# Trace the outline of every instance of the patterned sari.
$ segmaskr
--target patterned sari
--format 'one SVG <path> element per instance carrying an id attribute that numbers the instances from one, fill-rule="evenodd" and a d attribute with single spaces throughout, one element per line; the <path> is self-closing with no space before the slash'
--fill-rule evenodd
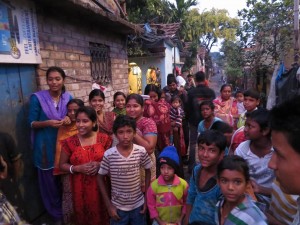
<path id="1" fill-rule="evenodd" d="M 107 225 L 109 224 L 109 217 L 104 204 L 97 182 L 97 174 L 93 176 L 89 176 L 81 173 L 75 173 L 70 175 L 71 179 L 72 190 L 74 210 L 74 223 L 80 225 L 84 224 L 87 225 L 92 225 L 96 224 Z M 112 142 L 111 137 L 105 134 L 97 132 L 97 140 L 96 144 L 82 148 L 79 139 L 77 135 L 75 135 L 62 141 L 62 150 L 66 152 L 70 157 L 70 163 L 75 166 L 83 164 L 92 161 L 96 161 L 101 162 L 105 151 L 107 149 L 110 147 Z"/>
<path id="2" fill-rule="evenodd" d="M 230 98 L 229 100 L 223 101 L 221 97 L 222 96 L 218 96 L 213 102 L 215 106 L 215 116 L 218 117 L 233 127 L 235 126 L 235 121 L 234 117 L 238 115 L 237 102 L 235 98 L 231 97 Z"/>

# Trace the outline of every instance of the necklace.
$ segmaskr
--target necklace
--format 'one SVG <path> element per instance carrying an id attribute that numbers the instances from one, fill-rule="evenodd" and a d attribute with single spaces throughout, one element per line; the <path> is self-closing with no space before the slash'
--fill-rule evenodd
<path id="1" fill-rule="evenodd" d="M 95 135 L 93 136 L 91 141 L 89 141 L 91 142 L 86 145 L 83 145 L 80 137 L 77 135 L 80 143 L 81 148 L 84 150 L 86 150 L 85 147 L 82 147 L 84 146 L 88 147 L 86 146 L 90 146 L 94 144 L 95 144 L 96 139 L 97 135 Z"/>

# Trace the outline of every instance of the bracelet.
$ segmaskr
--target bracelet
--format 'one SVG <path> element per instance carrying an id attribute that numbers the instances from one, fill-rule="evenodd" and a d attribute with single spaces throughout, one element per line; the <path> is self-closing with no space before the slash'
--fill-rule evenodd
<path id="1" fill-rule="evenodd" d="M 71 165 L 69 169 L 70 173 L 73 174 L 74 173 L 72 169 L 73 169 L 73 165 Z"/>

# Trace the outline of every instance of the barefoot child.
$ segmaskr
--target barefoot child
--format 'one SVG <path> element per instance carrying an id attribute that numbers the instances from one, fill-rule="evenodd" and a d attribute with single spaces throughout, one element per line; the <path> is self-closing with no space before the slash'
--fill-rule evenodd
<path id="1" fill-rule="evenodd" d="M 259 208 L 255 205 L 250 196 L 246 195 L 245 193 L 248 184 L 250 180 L 249 168 L 246 161 L 242 158 L 238 156 L 233 155 L 231 156 L 227 156 L 222 160 L 218 166 L 218 182 L 223 195 L 223 197 L 217 204 L 217 209 L 215 215 L 215 221 L 217 225 L 232 225 L 236 224 L 243 225 L 266 225 L 266 218 Z"/>
<path id="2" fill-rule="evenodd" d="M 152 182 L 148 190 L 147 195 L 147 201 L 148 207 L 150 214 L 151 219 L 154 219 L 153 225 L 176 224 L 181 224 L 186 211 L 186 200 L 188 188 L 187 182 L 183 179 L 177 176 L 179 168 L 179 157 L 176 148 L 172 146 L 167 146 L 169 147 L 164 148 L 158 158 L 160 172 L 161 174 L 156 180 Z"/>
<path id="3" fill-rule="evenodd" d="M 145 225 L 146 223 L 145 217 L 146 207 L 144 196 L 141 189 L 140 173 L 141 167 L 145 168 L 145 184 L 146 191 L 150 183 L 150 170 L 152 163 L 150 158 L 144 147 L 134 144 L 133 143 L 133 139 L 136 132 L 136 124 L 135 120 L 125 115 L 121 115 L 116 118 L 113 127 L 113 131 L 120 142 L 114 147 L 107 150 L 104 155 L 100 168 L 98 178 L 98 182 L 102 196 L 103 196 L 110 218 L 111 216 L 110 225 L 126 224 L 134 224 Z M 110 175 L 111 183 L 111 199 L 109 199 L 108 190 L 106 190 L 104 176 L 108 174 Z"/>

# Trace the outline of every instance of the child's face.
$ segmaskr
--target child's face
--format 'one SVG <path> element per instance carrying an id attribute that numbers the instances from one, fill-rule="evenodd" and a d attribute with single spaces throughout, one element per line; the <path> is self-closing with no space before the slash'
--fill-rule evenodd
<path id="1" fill-rule="evenodd" d="M 75 115 L 77 110 L 79 109 L 79 107 L 76 103 L 72 103 L 68 105 L 67 110 L 68 110 L 67 114 L 71 121 L 74 122 L 76 121 Z"/>
<path id="2" fill-rule="evenodd" d="M 177 84 L 174 82 L 170 83 L 172 84 L 168 84 L 169 91 L 172 92 L 176 91 L 177 87 Z"/>
<path id="3" fill-rule="evenodd" d="M 220 150 L 214 143 L 210 145 L 200 143 L 198 146 L 198 157 L 202 167 L 207 168 L 214 166 L 216 166 L 223 157 L 224 153 L 225 152 L 220 153 Z"/>
<path id="4" fill-rule="evenodd" d="M 244 97 L 243 93 L 237 93 L 236 96 L 237 101 L 239 102 L 243 102 L 244 101 Z"/>
<path id="5" fill-rule="evenodd" d="M 78 130 L 78 134 L 81 136 L 86 136 L 90 135 L 93 130 L 94 125 L 95 127 L 96 122 L 94 122 L 90 119 L 86 113 L 82 112 L 83 113 L 79 113 L 76 118 L 76 126 Z"/>
<path id="6" fill-rule="evenodd" d="M 156 92 L 152 91 L 150 91 L 149 94 L 151 100 L 156 102 L 160 99 L 158 99 L 158 94 Z"/>
<path id="7" fill-rule="evenodd" d="M 174 168 L 173 168 L 167 164 L 162 164 L 160 168 L 160 172 L 164 180 L 167 184 L 172 184 L 173 182 L 174 177 L 175 173 L 175 172 Z"/>
<path id="8" fill-rule="evenodd" d="M 116 108 L 123 109 L 125 107 L 125 103 L 126 99 L 125 100 L 124 96 L 120 95 L 118 95 L 115 100 L 114 103 Z"/>
<path id="9" fill-rule="evenodd" d="M 244 200 L 245 196 L 245 192 L 248 184 L 243 173 L 236 170 L 232 170 L 226 169 L 221 172 L 221 173 L 218 179 L 218 182 L 221 190 L 227 202 L 238 204 L 242 202 Z"/>
<path id="10" fill-rule="evenodd" d="M 207 105 L 203 105 L 202 107 L 201 105 L 201 113 L 203 118 L 205 119 L 209 118 L 214 115 L 214 111 Z"/>
<path id="11" fill-rule="evenodd" d="M 172 106 L 175 108 L 179 108 L 181 106 L 181 102 L 177 99 L 172 102 Z"/>
<path id="12" fill-rule="evenodd" d="M 259 99 L 256 99 L 252 97 L 248 96 L 244 97 L 244 102 L 243 102 L 245 109 L 249 112 L 253 111 L 258 105 L 259 105 L 260 101 Z"/>
<path id="13" fill-rule="evenodd" d="M 96 112 L 102 111 L 104 107 L 105 102 L 103 98 L 99 96 L 94 96 L 90 101 L 91 108 L 92 107 L 94 108 Z"/>
<path id="14" fill-rule="evenodd" d="M 135 134 L 135 132 L 133 128 L 129 126 L 125 126 L 117 129 L 116 136 L 119 141 L 119 145 L 126 147 L 131 146 L 132 144 L 133 139 Z"/>
<path id="15" fill-rule="evenodd" d="M 130 99 L 126 105 L 126 114 L 132 118 L 136 119 L 140 118 L 143 114 L 144 109 L 143 108 L 135 99 Z"/>
<path id="16" fill-rule="evenodd" d="M 262 134 L 260 125 L 254 120 L 252 119 L 246 119 L 245 123 L 244 132 L 245 138 L 249 140 L 255 140 L 262 136 L 264 134 Z"/>

